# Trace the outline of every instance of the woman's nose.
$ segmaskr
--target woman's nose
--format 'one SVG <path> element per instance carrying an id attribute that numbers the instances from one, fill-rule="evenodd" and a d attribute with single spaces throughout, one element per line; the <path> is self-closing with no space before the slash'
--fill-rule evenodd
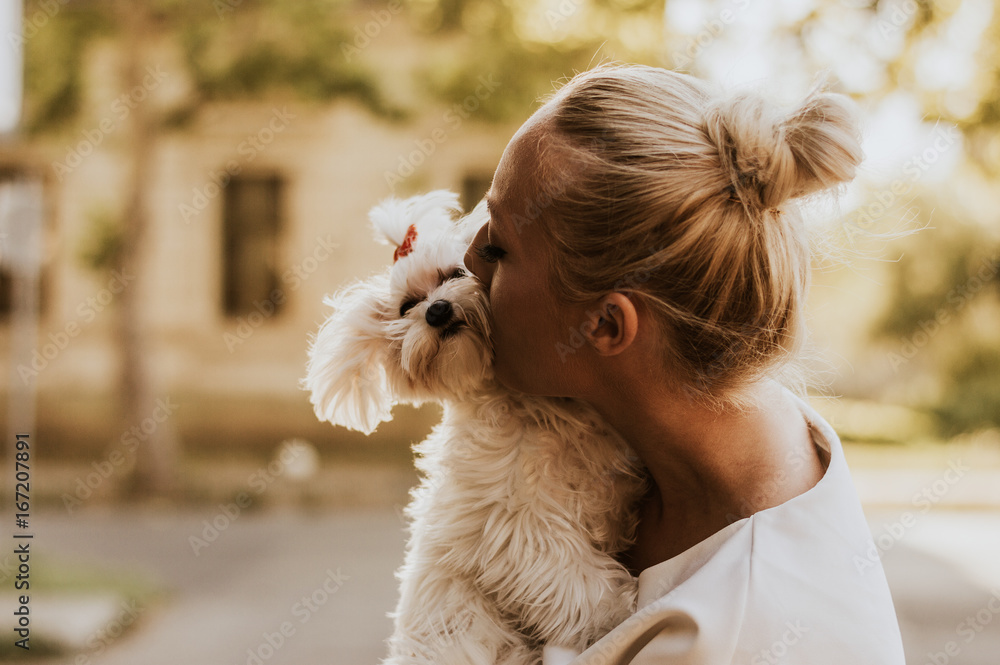
<path id="1" fill-rule="evenodd" d="M 464 263 L 467 269 L 483 282 L 488 289 L 492 276 L 493 266 L 483 261 L 476 252 L 476 248 L 486 243 L 488 238 L 487 229 L 488 223 L 482 226 L 470 245 L 464 257 Z"/>

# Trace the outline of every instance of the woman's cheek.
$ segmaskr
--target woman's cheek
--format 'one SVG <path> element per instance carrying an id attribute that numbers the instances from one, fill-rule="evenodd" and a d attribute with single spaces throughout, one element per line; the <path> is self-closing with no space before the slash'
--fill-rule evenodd
<path id="1" fill-rule="evenodd" d="M 508 331 L 510 320 L 506 304 L 506 296 L 502 279 L 495 277 L 490 286 L 489 298 L 492 320 L 493 320 L 492 333 L 494 344 L 499 355 L 509 336 Z"/>
<path id="2" fill-rule="evenodd" d="M 526 326 L 525 307 L 530 306 L 523 294 L 518 294 L 511 291 L 510 286 L 501 277 L 491 288 L 491 304 L 493 308 L 494 328 L 494 340 L 498 369 L 508 376 L 520 374 L 520 366 L 534 351 L 533 347 L 536 342 L 531 328 Z"/>

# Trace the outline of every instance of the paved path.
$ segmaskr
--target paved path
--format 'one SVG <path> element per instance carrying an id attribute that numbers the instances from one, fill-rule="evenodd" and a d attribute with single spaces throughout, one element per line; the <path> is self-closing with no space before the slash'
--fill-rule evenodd
<path id="1" fill-rule="evenodd" d="M 1000 665 L 1000 511 L 954 511 L 934 510 L 924 513 L 912 508 L 905 510 L 869 512 L 869 521 L 893 595 L 903 636 L 908 665 Z"/>
<path id="2" fill-rule="evenodd" d="M 285 510 L 242 514 L 195 555 L 189 538 L 204 535 L 205 520 L 224 522 L 217 512 L 82 511 L 72 516 L 59 512 L 37 514 L 36 552 L 147 572 L 172 591 L 170 597 L 141 614 L 136 629 L 115 640 L 98 640 L 81 661 L 72 657 L 47 661 L 53 665 L 273 665 L 375 665 L 384 654 L 383 641 L 392 627 L 385 615 L 394 605 L 397 587 L 392 573 L 401 562 L 405 535 L 394 509 L 381 508 L 307 514 Z M 952 512 L 935 509 L 900 527 L 901 512 L 885 510 L 869 514 L 896 602 L 910 665 L 1000 665 L 1000 615 L 990 609 L 991 589 L 1000 597 L 1000 511 Z"/>
<path id="3" fill-rule="evenodd" d="M 112 644 L 104 653 L 90 652 L 90 663 L 105 665 L 241 665 L 249 663 L 316 665 L 376 664 L 384 652 L 382 641 L 391 632 L 391 622 L 385 615 L 394 605 L 397 587 L 392 573 L 401 562 L 405 537 L 400 520 L 392 509 L 310 514 L 288 512 L 241 515 L 195 556 L 189 538 L 203 535 L 206 520 L 213 522 L 220 513 L 152 514 L 135 511 L 112 513 L 41 516 L 36 542 L 39 551 L 61 556 L 74 555 L 112 567 L 136 568 L 155 576 L 174 592 L 171 598 L 142 614 L 138 628 Z M 51 662 L 80 665 L 71 658 Z M 253 659 L 247 649 L 256 652 L 259 661 Z"/>

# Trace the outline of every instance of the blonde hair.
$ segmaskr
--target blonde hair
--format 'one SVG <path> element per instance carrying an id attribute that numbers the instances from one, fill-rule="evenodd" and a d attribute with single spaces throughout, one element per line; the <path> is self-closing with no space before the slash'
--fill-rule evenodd
<path id="1" fill-rule="evenodd" d="M 556 293 L 567 302 L 588 303 L 613 290 L 639 295 L 663 330 L 663 358 L 679 385 L 695 398 L 713 406 L 749 404 L 746 388 L 765 376 L 793 377 L 806 333 L 802 311 L 809 284 L 809 242 L 795 199 L 850 181 L 863 158 L 855 107 L 845 96 L 813 92 L 787 116 L 757 93 L 722 95 L 701 80 L 664 69 L 635 65 L 602 65 L 574 77 L 546 101 L 548 150 L 556 150 L 564 160 L 557 171 L 548 163 L 542 179 L 563 178 L 559 183 L 546 182 L 546 223 L 541 226 L 555 250 L 551 273 Z"/>

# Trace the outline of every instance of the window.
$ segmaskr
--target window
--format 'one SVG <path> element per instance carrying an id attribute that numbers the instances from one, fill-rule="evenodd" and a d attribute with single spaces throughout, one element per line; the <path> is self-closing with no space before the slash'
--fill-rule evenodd
<path id="1" fill-rule="evenodd" d="M 13 304 L 13 277 L 11 267 L 8 260 L 4 255 L 11 251 L 7 228 L 8 220 L 2 219 L 0 223 L 0 318 L 6 319 L 11 315 Z M 6 193 L 3 189 L 16 177 L 16 172 L 8 168 L 0 168 L 0 199 L 3 199 Z M 8 211 L 4 201 L 0 200 L 0 215 L 7 215 Z"/>
<path id="2" fill-rule="evenodd" d="M 0 266 L 0 318 L 7 319 L 10 315 L 13 308 L 13 281 L 11 273 L 7 266 Z"/>
<path id="3" fill-rule="evenodd" d="M 240 316 L 255 311 L 266 301 L 271 301 L 273 293 L 279 287 L 278 244 L 284 183 L 278 176 L 245 176 L 233 178 L 225 189 L 223 221 L 224 228 L 223 239 L 223 306 L 226 316 Z M 276 312 L 284 300 L 279 298 L 266 307 L 268 312 Z"/>
<path id="4" fill-rule="evenodd" d="M 15 287 L 22 306 L 39 313 L 45 308 L 45 274 L 42 248 L 45 232 L 43 227 L 45 223 L 43 193 L 43 182 L 34 169 L 14 164 L 0 165 L 0 320 L 8 320 L 15 309 Z"/>
<path id="5" fill-rule="evenodd" d="M 492 173 L 477 172 L 466 175 L 463 179 L 461 190 L 461 197 L 460 201 L 464 211 L 469 212 L 485 196 L 492 182 Z"/>

